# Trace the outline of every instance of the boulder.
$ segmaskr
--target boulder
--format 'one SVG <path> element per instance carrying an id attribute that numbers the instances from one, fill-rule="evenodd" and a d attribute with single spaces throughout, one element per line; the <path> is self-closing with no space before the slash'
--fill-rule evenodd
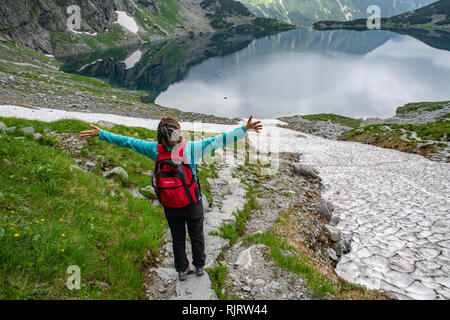
<path id="1" fill-rule="evenodd" d="M 331 226 L 335 226 L 340 222 L 340 218 L 337 216 L 335 215 L 331 217 L 330 224 Z"/>
<path id="2" fill-rule="evenodd" d="M 111 128 L 110 129 L 115 127 L 115 124 L 107 121 L 101 120 L 99 122 L 98 120 L 96 124 L 99 126 L 102 126 L 107 128 Z"/>
<path id="3" fill-rule="evenodd" d="M 332 218 L 332 214 L 334 210 L 334 209 L 333 205 L 329 202 L 325 200 L 318 200 L 314 205 L 316 210 L 320 212 L 327 222 L 328 223 L 330 222 Z"/>
<path id="4" fill-rule="evenodd" d="M 119 176 L 123 178 L 124 179 L 128 179 L 128 173 L 121 167 L 115 167 L 115 168 L 107 172 L 104 176 L 106 177 L 115 176 Z"/>
<path id="5" fill-rule="evenodd" d="M 93 170 L 97 165 L 97 163 L 93 161 L 89 161 L 84 164 L 84 168 L 87 170 Z"/>
<path id="6" fill-rule="evenodd" d="M 344 235 L 343 234 L 341 242 L 342 240 L 343 253 L 345 254 L 349 252 L 350 252 L 351 248 L 351 235 Z"/>
<path id="7" fill-rule="evenodd" d="M 130 191 L 130 192 L 133 196 L 137 198 L 146 199 L 146 197 L 139 192 L 138 189 L 133 189 L 131 190 Z"/>
<path id="8" fill-rule="evenodd" d="M 23 132 L 23 134 L 28 134 L 32 135 L 36 132 L 35 131 L 34 127 L 30 126 L 31 127 L 22 128 L 19 130 Z"/>
<path id="9" fill-rule="evenodd" d="M 43 135 L 40 133 L 36 133 L 34 134 L 33 135 L 33 140 L 39 140 L 43 139 Z"/>
<path id="10" fill-rule="evenodd" d="M 157 196 L 155 192 L 154 187 L 151 185 L 147 185 L 149 186 L 144 187 L 139 190 L 142 194 L 148 198 L 152 199 L 156 199 L 157 197 Z"/>
<path id="11" fill-rule="evenodd" d="M 334 249 L 330 248 L 328 248 L 327 251 L 329 256 L 333 261 L 337 261 L 338 259 L 337 255 Z"/>
<path id="12" fill-rule="evenodd" d="M 332 247 L 338 257 L 342 256 L 342 255 L 344 252 L 343 244 L 342 240 L 338 241 L 337 241 L 332 244 Z"/>
<path id="13" fill-rule="evenodd" d="M 311 166 L 298 164 L 293 164 L 292 166 L 296 174 L 301 175 L 307 177 L 311 177 L 316 179 L 320 179 L 319 174 L 318 176 L 318 171 Z"/>
<path id="14" fill-rule="evenodd" d="M 324 227 L 325 229 L 328 233 L 330 237 L 333 242 L 339 241 L 341 238 L 341 230 L 333 226 L 326 224 Z"/>

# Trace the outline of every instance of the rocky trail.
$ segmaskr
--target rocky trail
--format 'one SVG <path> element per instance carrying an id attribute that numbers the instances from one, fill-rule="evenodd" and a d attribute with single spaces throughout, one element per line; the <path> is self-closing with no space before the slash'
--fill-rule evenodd
<path id="1" fill-rule="evenodd" d="M 213 188 L 214 204 L 210 207 L 206 197 L 203 197 L 203 203 L 205 211 L 204 230 L 207 261 L 206 262 L 205 269 L 213 267 L 216 259 L 222 251 L 229 246 L 229 240 L 223 238 L 219 236 L 209 234 L 212 232 L 217 232 L 222 224 L 229 222 L 235 222 L 235 216 L 232 214 L 237 210 L 242 209 L 245 202 L 245 198 L 246 191 L 240 184 L 240 180 L 231 176 L 232 166 L 225 164 L 221 164 L 218 168 L 219 178 L 209 180 Z M 165 236 L 166 244 L 161 253 L 163 259 L 158 267 L 149 270 L 147 286 L 147 295 L 149 299 L 170 299 L 193 300 L 213 300 L 217 299 L 217 295 L 211 288 L 211 282 L 207 273 L 199 277 L 192 272 L 186 281 L 179 281 L 177 272 L 173 267 L 173 253 L 170 232 L 168 229 Z M 192 264 L 192 252 L 189 240 L 186 246 L 188 259 Z M 196 269 L 191 265 L 191 271 Z"/>
<path id="2" fill-rule="evenodd" d="M 229 271 L 224 283 L 224 291 L 231 297 L 255 299 L 307 299 L 312 297 L 312 292 L 301 278 L 281 268 L 271 260 L 264 245 L 241 241 L 245 236 L 261 233 L 277 226 L 277 221 L 287 209 L 294 208 L 295 214 L 289 218 L 297 238 L 306 239 L 302 245 L 312 253 L 326 274 L 331 266 L 336 266 L 335 271 L 340 278 L 374 289 L 379 289 L 398 299 L 450 299 L 450 241 L 449 237 L 450 217 L 450 172 L 448 163 L 432 161 L 421 156 L 354 142 L 330 140 L 279 127 L 279 120 L 263 120 L 265 134 L 249 133 L 249 143 L 261 153 L 280 153 L 278 174 L 270 179 L 255 179 L 254 175 L 239 170 L 239 163 L 217 163 L 219 178 L 212 181 L 214 202 L 205 214 L 205 232 L 209 267 L 216 265 L 226 265 Z M 154 299 L 216 299 L 217 295 L 211 288 L 211 283 L 207 274 L 201 277 L 190 275 L 186 282 L 180 284 L 172 267 L 171 242 L 166 243 L 159 266 L 149 271 L 156 280 L 148 285 L 148 297 Z M 85 114 L 4 106 L 0 106 L 0 116 L 12 116 L 49 121 L 69 117 L 92 122 L 103 120 L 154 129 L 157 124 L 155 120 L 150 120 L 89 113 Z M 252 209 L 244 233 L 237 242 L 232 244 L 214 233 L 221 224 L 235 222 L 233 213 L 246 204 L 246 189 L 243 180 L 253 185 L 253 193 L 257 194 L 258 209 Z M 206 124 L 201 129 L 208 132 L 222 132 L 235 127 L 226 125 Z M 185 130 L 199 129 L 198 123 L 180 123 Z M 273 143 L 277 139 L 282 143 Z"/>

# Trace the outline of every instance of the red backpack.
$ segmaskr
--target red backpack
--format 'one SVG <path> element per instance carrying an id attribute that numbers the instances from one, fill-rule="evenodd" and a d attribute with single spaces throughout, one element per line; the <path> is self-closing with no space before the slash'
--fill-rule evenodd
<path id="1" fill-rule="evenodd" d="M 172 151 L 167 151 L 162 144 L 158 144 L 157 148 L 158 154 L 155 164 L 155 171 L 152 182 L 159 200 L 162 206 L 170 208 L 182 208 L 197 203 L 200 196 L 200 187 L 195 178 L 189 165 L 183 162 L 183 153 L 186 146 L 186 142 L 183 142 L 182 144 L 176 147 L 176 155 L 172 156 Z"/>

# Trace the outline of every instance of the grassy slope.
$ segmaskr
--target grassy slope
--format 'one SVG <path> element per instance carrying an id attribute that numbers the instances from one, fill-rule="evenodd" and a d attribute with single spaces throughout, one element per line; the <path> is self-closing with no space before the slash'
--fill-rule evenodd
<path id="1" fill-rule="evenodd" d="M 150 41 L 153 36 L 162 37 L 170 37 L 176 35 L 176 25 L 187 27 L 189 23 L 179 14 L 180 10 L 180 6 L 176 0 L 166 0 L 159 2 L 159 11 L 153 14 L 142 4 L 134 0 L 124 0 L 123 3 L 126 9 L 130 11 L 134 11 L 134 19 L 143 30 L 140 34 L 141 39 L 145 41 Z M 128 41 L 133 42 L 138 42 L 138 39 L 132 35 L 124 31 L 122 27 L 117 24 L 111 24 L 108 28 L 108 32 L 100 33 L 94 36 L 85 34 L 81 35 L 68 31 L 61 33 L 51 32 L 51 38 L 52 48 L 57 52 L 64 52 L 67 47 L 79 44 L 84 44 L 94 51 L 116 46 L 122 43 L 123 44 Z"/>
<path id="2" fill-rule="evenodd" d="M 418 153 L 424 156 L 437 152 L 441 148 L 445 148 L 450 141 L 450 123 L 447 119 L 449 118 L 449 113 L 441 115 L 434 123 L 414 124 L 398 124 L 384 123 L 368 125 L 360 128 L 355 127 L 351 130 L 347 131 L 340 140 L 363 142 L 382 147 L 394 149 L 406 152 Z M 449 101 L 441 101 L 437 102 L 421 102 L 409 103 L 396 109 L 397 116 L 404 116 L 413 112 L 430 112 L 441 109 L 449 103 Z"/>
<path id="3" fill-rule="evenodd" d="M 341 139 L 347 141 L 354 141 L 368 143 L 376 146 L 399 150 L 405 152 L 411 152 L 418 153 L 424 156 L 431 153 L 435 153 L 438 149 L 446 146 L 445 141 L 450 143 L 450 122 L 440 122 L 416 125 L 382 124 L 369 125 L 358 129 L 352 129 L 345 133 Z M 417 139 L 413 138 L 412 133 L 416 133 L 417 137 L 423 140 L 434 141 L 433 143 L 425 143 Z M 400 138 L 405 135 L 409 139 L 407 140 Z M 420 146 L 421 143 L 425 145 Z"/>
<path id="4" fill-rule="evenodd" d="M 350 117 L 342 116 L 334 114 L 313 114 L 309 115 L 305 115 L 301 116 L 303 118 L 307 120 L 314 121 L 329 121 L 332 123 L 338 124 L 354 128 L 355 127 L 359 127 L 361 123 L 361 120 L 355 119 Z"/>
<path id="5" fill-rule="evenodd" d="M 129 174 L 128 180 L 107 180 L 99 175 L 99 169 L 89 172 L 70 168 L 75 162 L 71 155 L 61 150 L 55 139 L 50 136 L 38 143 L 27 136 L 25 140 L 17 140 L 13 137 L 20 134 L 16 133 L 2 133 L 0 140 L 0 250 L 0 299 L 145 299 L 144 282 L 144 267 L 152 264 L 159 251 L 166 225 L 161 208 L 155 206 L 149 201 L 132 197 L 125 189 L 131 187 L 142 187 L 150 184 L 150 178 L 141 173 L 145 170 L 151 170 L 154 166 L 153 161 L 128 149 L 120 148 L 92 138 L 81 156 L 94 152 L 105 156 L 104 165 L 113 167 L 119 165 L 125 168 Z M 0 118 L 8 126 L 26 127 L 31 125 L 42 134 L 47 129 L 62 133 L 78 132 L 89 128 L 87 123 L 74 120 L 64 120 L 48 123 L 12 118 Z M 66 267 L 74 264 L 81 268 L 81 290 L 69 291 L 66 287 Z M 117 126 L 110 131 L 143 139 L 156 137 L 153 130 Z M 214 172 L 209 165 L 203 165 L 198 172 L 204 189 L 210 189 L 205 177 L 213 176 Z"/>

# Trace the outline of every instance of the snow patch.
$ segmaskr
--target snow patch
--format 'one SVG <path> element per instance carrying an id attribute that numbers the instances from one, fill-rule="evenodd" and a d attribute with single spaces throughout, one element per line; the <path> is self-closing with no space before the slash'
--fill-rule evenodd
<path id="1" fill-rule="evenodd" d="M 117 23 L 131 32 L 137 34 L 139 29 L 139 28 L 134 18 L 127 15 L 128 14 L 124 11 L 115 11 L 117 14 L 118 16 L 118 20 L 114 23 Z"/>
<path id="2" fill-rule="evenodd" d="M 127 58 L 122 62 L 124 62 L 126 66 L 125 70 L 127 70 L 133 68 L 140 60 L 142 56 L 142 51 L 140 50 L 138 50 L 133 53 Z"/>

